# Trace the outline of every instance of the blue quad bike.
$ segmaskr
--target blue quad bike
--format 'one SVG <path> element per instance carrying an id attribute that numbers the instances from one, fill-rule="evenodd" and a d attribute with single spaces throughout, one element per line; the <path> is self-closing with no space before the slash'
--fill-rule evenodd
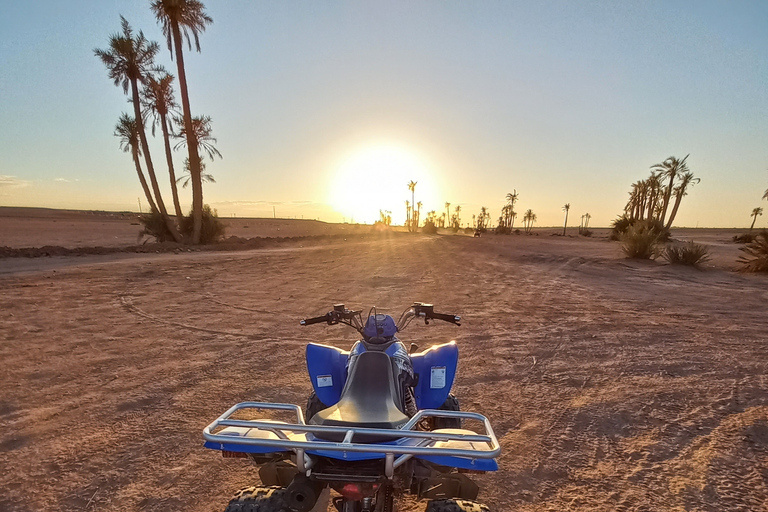
<path id="1" fill-rule="evenodd" d="M 263 486 L 246 488 L 236 493 L 225 512 L 295 512 L 326 511 L 328 496 L 318 504 L 321 493 L 329 487 L 339 494 L 331 501 L 338 512 L 395 512 L 395 496 L 408 493 L 428 501 L 425 512 L 490 512 L 486 506 L 476 502 L 479 488 L 466 474 L 496 471 L 500 447 L 489 421 L 481 414 L 460 411 L 458 401 L 450 392 L 457 370 L 458 350 L 455 341 L 434 346 L 420 352 L 414 343 L 407 349 L 397 336 L 413 319 L 440 320 L 459 325 L 460 316 L 436 313 L 432 304 L 413 303 L 397 321 L 372 309 L 364 322 L 361 311 L 353 311 L 340 304 L 323 316 L 301 320 L 301 326 L 319 323 L 349 325 L 363 336 L 349 351 L 311 342 L 306 349 L 306 361 L 313 388 L 304 414 L 297 404 L 246 402 L 235 405 L 204 429 L 205 447 L 222 451 L 223 456 L 248 458 L 260 465 L 259 474 Z M 270 419 L 237 419 L 254 416 L 254 410 L 280 412 L 296 419 L 292 423 Z M 482 427 L 482 433 L 461 428 L 464 419 Z"/>

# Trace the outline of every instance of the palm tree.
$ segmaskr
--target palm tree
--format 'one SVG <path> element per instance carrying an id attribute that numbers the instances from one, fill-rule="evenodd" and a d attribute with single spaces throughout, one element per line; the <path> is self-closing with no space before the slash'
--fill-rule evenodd
<path id="1" fill-rule="evenodd" d="M 414 232 L 417 229 L 420 221 L 420 210 L 422 206 L 423 205 L 421 201 L 420 201 L 416 203 L 417 207 L 415 212 L 414 225 Z"/>
<path id="2" fill-rule="evenodd" d="M 415 187 L 418 183 L 412 180 L 407 184 L 407 185 L 409 189 L 412 193 L 412 199 L 411 204 L 414 205 L 414 209 L 416 204 L 415 199 Z M 413 224 L 415 220 L 415 210 L 411 220 L 411 222 L 409 225 L 409 231 L 415 231 L 415 226 L 414 228 Z"/>
<path id="3" fill-rule="evenodd" d="M 682 199 L 687 193 L 687 188 L 700 182 L 700 178 L 695 178 L 691 171 L 683 173 L 678 184 L 675 188 L 675 202 L 668 221 L 665 227 L 666 229 L 670 228 L 679 208 Z"/>
<path id="4" fill-rule="evenodd" d="M 759 207 L 752 209 L 752 214 L 750 215 L 754 218 L 751 225 L 750 230 L 751 232 L 753 228 L 754 227 L 757 216 L 761 216 L 763 212 L 763 208 Z"/>
<path id="5" fill-rule="evenodd" d="M 183 188 L 187 188 L 191 180 L 191 170 L 189 160 L 188 158 L 185 158 L 183 175 L 177 179 L 177 183 L 181 182 Z M 216 183 L 214 176 L 210 174 L 205 172 L 206 166 L 205 162 L 201 162 L 201 178 L 204 183 Z"/>
<path id="6" fill-rule="evenodd" d="M 168 115 L 177 113 L 178 105 L 175 100 L 172 86 L 174 77 L 159 67 L 157 76 L 149 76 L 143 92 L 142 103 L 144 107 L 143 115 L 147 116 L 151 115 L 153 119 L 152 134 L 155 135 L 155 127 L 158 123 L 162 129 L 166 158 L 171 184 L 171 188 L 176 216 L 180 219 L 183 215 L 179 200 L 172 154 L 170 143 L 170 133 L 168 119 Z"/>
<path id="7" fill-rule="evenodd" d="M 591 215 L 588 213 L 587 212 L 584 216 L 585 220 L 584 226 L 584 230 L 588 228 L 589 220 L 591 219 Z"/>
<path id="8" fill-rule="evenodd" d="M 410 221 L 411 215 L 411 210 L 410 203 L 407 199 L 405 202 L 406 208 L 406 227 L 407 225 L 409 232 L 411 229 L 411 219 Z"/>
<path id="9" fill-rule="evenodd" d="M 449 219 L 450 217 L 450 209 L 451 203 L 447 202 L 445 202 L 446 212 L 446 217 L 444 218 Z M 768 194 L 768 191 L 765 193 Z"/>
<path id="10" fill-rule="evenodd" d="M 456 216 L 455 227 L 460 227 L 460 218 L 461 206 L 459 205 L 458 204 L 455 208 Z"/>
<path id="11" fill-rule="evenodd" d="M 563 210 L 565 213 L 565 217 L 563 235 L 564 237 L 566 233 L 567 222 L 569 209 L 570 209 L 570 204 L 566 203 L 563 208 Z"/>
<path id="12" fill-rule="evenodd" d="M 125 152 L 131 152 L 139 179 L 152 212 L 157 214 L 158 210 L 151 193 L 141 168 L 140 160 L 141 152 L 139 138 L 140 137 L 137 122 L 129 114 L 123 113 L 119 119 L 114 131 L 114 135 L 120 138 L 120 148 Z"/>
<path id="13" fill-rule="evenodd" d="M 524 215 L 524 221 L 525 231 L 529 234 L 532 230 L 532 226 L 536 219 L 536 214 L 533 213 L 532 209 L 528 209 Z"/>
<path id="14" fill-rule="evenodd" d="M 662 188 L 660 175 L 657 173 L 652 173 L 650 177 L 646 179 L 647 188 L 649 196 L 647 203 L 647 218 L 652 219 L 657 207 Z"/>
<path id="15" fill-rule="evenodd" d="M 660 173 L 660 179 L 667 178 L 668 180 L 666 187 L 664 189 L 664 196 L 659 220 L 664 225 L 670 200 L 674 188 L 674 184 L 676 177 L 688 171 L 686 161 L 689 155 L 686 155 L 686 157 L 680 160 L 673 156 L 670 157 L 661 163 L 651 166 L 651 169 Z"/>
<path id="16" fill-rule="evenodd" d="M 130 87 L 140 142 L 150 180 L 159 212 L 173 237 L 176 242 L 182 242 L 181 237 L 175 225 L 168 216 L 155 175 L 147 141 L 141 110 L 138 82 L 145 83 L 151 73 L 155 69 L 154 58 L 159 50 L 159 45 L 155 42 L 149 42 L 141 30 L 135 37 L 127 20 L 121 16 L 122 34 L 114 34 L 109 38 L 109 50 L 94 49 L 94 53 L 105 65 L 108 69 L 108 74 L 116 86 L 122 86 L 123 91 L 127 94 Z"/>
<path id="17" fill-rule="evenodd" d="M 205 11 L 204 5 L 199 0 L 153 0 L 151 7 L 166 37 L 169 50 L 175 53 L 182 104 L 184 125 L 186 132 L 192 180 L 193 209 L 193 235 L 192 242 L 199 245 L 202 225 L 203 198 L 201 161 L 198 150 L 198 144 L 193 140 L 194 134 L 182 48 L 182 31 L 186 39 L 191 52 L 192 48 L 190 34 L 194 37 L 196 51 L 200 52 L 199 35 L 213 20 Z"/>
<path id="18" fill-rule="evenodd" d="M 514 225 L 514 219 L 516 215 L 514 211 L 514 205 L 518 198 L 518 194 L 514 188 L 513 193 L 509 193 L 505 196 L 510 206 L 508 212 L 509 218 L 506 224 L 512 229 Z"/>
<path id="19" fill-rule="evenodd" d="M 216 156 L 224 158 L 214 145 L 218 140 L 212 136 L 212 128 L 211 126 L 212 120 L 210 116 L 195 116 L 192 121 L 192 126 L 194 133 L 193 139 L 198 143 L 198 155 L 202 149 L 209 157 L 212 162 Z M 180 139 L 178 143 L 174 146 L 174 149 L 187 146 L 189 138 L 186 133 L 186 128 L 184 125 L 176 137 Z M 179 118 L 177 121 L 181 121 Z"/>

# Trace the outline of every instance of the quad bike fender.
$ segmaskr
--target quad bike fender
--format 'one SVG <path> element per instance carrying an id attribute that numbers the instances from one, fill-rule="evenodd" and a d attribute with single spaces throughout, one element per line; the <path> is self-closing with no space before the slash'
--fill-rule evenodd
<path id="1" fill-rule="evenodd" d="M 324 404 L 329 407 L 334 405 L 339 401 L 346 379 L 346 364 L 350 353 L 331 346 L 313 343 L 309 343 L 306 348 L 306 359 L 308 372 L 317 397 Z"/>
<path id="2" fill-rule="evenodd" d="M 448 397 L 456 375 L 458 360 L 458 348 L 454 340 L 448 343 L 434 346 L 420 353 L 410 354 L 415 376 L 417 376 L 417 383 L 414 389 L 414 393 L 418 409 L 439 409 Z"/>

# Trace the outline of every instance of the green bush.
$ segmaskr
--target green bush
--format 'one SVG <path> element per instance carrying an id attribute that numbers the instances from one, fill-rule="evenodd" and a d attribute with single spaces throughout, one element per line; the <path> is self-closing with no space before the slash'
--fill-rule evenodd
<path id="1" fill-rule="evenodd" d="M 740 265 L 739 271 L 744 272 L 768 272 L 768 231 L 763 230 L 754 236 L 754 241 L 739 249 L 746 254 L 739 257 L 737 261 Z"/>
<path id="2" fill-rule="evenodd" d="M 625 215 L 623 215 L 612 222 L 612 230 L 610 236 L 611 241 L 621 240 L 622 235 L 626 234 L 630 227 L 637 225 L 643 225 L 645 230 L 655 233 L 660 242 L 667 242 L 670 238 L 670 234 L 669 230 L 665 228 L 662 222 L 656 219 L 649 219 L 639 220 L 637 219 L 631 220 Z"/>
<path id="3" fill-rule="evenodd" d="M 218 219 L 217 211 L 206 204 L 203 206 L 200 244 L 208 244 L 217 242 L 225 235 L 225 227 L 222 222 Z M 194 222 L 192 212 L 188 216 L 182 218 L 180 224 L 180 230 L 185 239 L 191 239 L 194 227 Z"/>
<path id="4" fill-rule="evenodd" d="M 426 234 L 436 234 L 438 230 L 436 225 L 432 221 L 428 220 L 427 220 L 422 228 L 422 232 Z"/>
<path id="5" fill-rule="evenodd" d="M 626 232 L 620 235 L 620 240 L 622 244 L 622 250 L 628 258 L 639 259 L 655 259 L 660 255 L 661 251 L 660 245 L 662 242 L 658 233 L 647 222 L 635 222 L 630 225 Z"/>
<path id="6" fill-rule="evenodd" d="M 672 264 L 679 264 L 697 267 L 710 259 L 708 247 L 692 242 L 671 244 L 667 246 L 663 252 L 663 257 Z"/>
<path id="7" fill-rule="evenodd" d="M 144 236 L 154 237 L 159 242 L 173 241 L 174 239 L 163 218 L 159 212 L 152 212 L 154 213 L 142 214 L 139 217 L 139 221 L 143 227 L 139 234 L 139 240 Z"/>

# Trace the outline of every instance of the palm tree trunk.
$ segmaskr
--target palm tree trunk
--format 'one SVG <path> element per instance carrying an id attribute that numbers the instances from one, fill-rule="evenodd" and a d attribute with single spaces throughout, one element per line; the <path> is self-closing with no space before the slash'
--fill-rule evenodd
<path id="1" fill-rule="evenodd" d="M 659 219 L 663 225 L 664 223 L 672 192 L 674 177 L 673 175 L 670 175 L 668 185 L 665 192 L 662 211 Z"/>
<path id="2" fill-rule="evenodd" d="M 161 124 L 163 133 L 166 157 L 171 184 L 171 188 L 175 210 L 178 222 L 181 222 L 183 215 L 180 205 L 174 168 L 172 154 L 169 137 L 169 133 L 167 125 L 166 114 L 161 114 Z"/>
<path id="3" fill-rule="evenodd" d="M 141 185 L 143 189 L 148 202 L 152 213 L 158 213 L 158 210 L 151 193 L 145 178 L 142 171 L 139 157 L 138 152 L 138 148 L 132 146 L 131 150 L 136 169 Z"/>
<path id="4" fill-rule="evenodd" d="M 567 235 L 566 234 L 567 223 L 568 215 L 568 210 L 566 210 L 565 220 L 564 225 L 563 236 Z"/>
<path id="5" fill-rule="evenodd" d="M 192 244 L 199 244 L 202 225 L 203 196 L 200 159 L 197 142 L 194 135 L 186 77 L 183 58 L 182 41 L 178 22 L 172 18 L 171 22 L 181 98 L 182 102 L 183 116 L 189 154 L 190 170 L 190 176 L 192 184 L 192 195 L 193 227 Z"/>
<path id="6" fill-rule="evenodd" d="M 159 212 L 169 231 L 177 243 L 181 243 L 182 239 L 175 225 L 168 215 L 164 204 L 159 186 L 157 182 L 144 128 L 144 125 L 139 102 L 138 84 L 136 79 L 132 79 L 131 83 L 133 98 L 134 112 L 138 128 L 140 141 L 148 170 L 147 170 L 150 180 Z"/>
<path id="7" fill-rule="evenodd" d="M 757 215 L 753 215 L 753 221 L 750 228 L 750 231 L 752 231 L 756 221 Z"/>
<path id="8" fill-rule="evenodd" d="M 669 219 L 665 227 L 668 230 L 671 226 L 676 215 L 683 196 L 685 192 L 681 190 L 677 195 L 676 193 L 675 202 L 672 211 L 671 211 Z"/>

